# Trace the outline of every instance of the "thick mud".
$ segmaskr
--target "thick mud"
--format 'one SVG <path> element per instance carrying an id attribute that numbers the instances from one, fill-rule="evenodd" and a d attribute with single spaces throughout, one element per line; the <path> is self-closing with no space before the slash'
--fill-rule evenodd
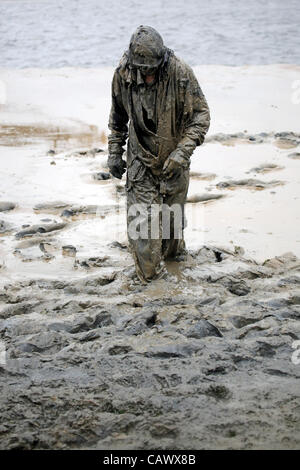
<path id="1" fill-rule="evenodd" d="M 103 259 L 96 273 L 86 265 L 80 278 L 59 279 L 39 278 L 6 284 L 0 291 L 0 335 L 6 350 L 6 360 L 0 367 L 1 449 L 217 449 L 298 448 L 300 443 L 299 366 L 292 362 L 294 342 L 300 339 L 300 260 L 290 253 L 259 264 L 247 258 L 240 248 L 233 251 L 211 246 L 190 252 L 187 262 L 173 263 L 173 279 L 155 281 L 144 287 L 135 281 L 133 265 L 126 268 Z M 115 244 L 112 249 L 118 252 L 118 259 L 130 259 L 125 246 Z"/>
<path id="2" fill-rule="evenodd" d="M 300 279 L 299 240 L 295 234 L 298 217 L 298 151 L 293 153 L 289 149 L 300 144 L 299 135 L 294 133 L 218 134 L 209 137 L 198 155 L 193 156 L 186 213 L 187 220 L 186 239 L 189 253 L 187 261 L 166 263 L 170 277 L 144 286 L 137 283 L 132 259 L 127 249 L 124 182 L 109 177 L 106 165 L 106 150 L 96 146 L 92 128 L 77 135 L 57 132 L 54 139 L 33 128 L 26 133 L 23 128 L 15 140 L 16 129 L 2 129 L 3 184 L 0 205 L 0 410 L 0 448 L 6 449 L 296 449 L 300 442 L 300 408 L 299 401 Z M 275 169 L 280 178 L 272 180 Z"/>

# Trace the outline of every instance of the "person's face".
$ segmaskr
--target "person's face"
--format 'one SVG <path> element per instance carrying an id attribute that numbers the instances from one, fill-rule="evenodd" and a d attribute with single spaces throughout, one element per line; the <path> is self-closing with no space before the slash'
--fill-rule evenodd
<path id="1" fill-rule="evenodd" d="M 151 76 L 155 75 L 158 69 L 158 67 L 142 67 L 141 66 L 140 71 L 143 76 Z"/>
<path id="2" fill-rule="evenodd" d="M 161 65 L 162 59 L 151 59 L 141 56 L 137 56 L 137 55 L 133 57 L 132 63 L 132 67 L 133 67 L 139 70 L 143 76 L 151 76 L 155 75 L 158 70 L 160 65 Z"/>

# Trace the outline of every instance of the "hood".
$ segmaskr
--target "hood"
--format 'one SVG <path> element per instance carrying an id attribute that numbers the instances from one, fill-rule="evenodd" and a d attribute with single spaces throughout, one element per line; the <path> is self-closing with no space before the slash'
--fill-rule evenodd
<path id="1" fill-rule="evenodd" d="M 153 28 L 149 26 L 140 25 L 133 34 L 130 41 L 129 50 L 129 59 L 131 67 L 148 70 L 146 68 L 157 68 L 161 65 L 165 55 L 166 49 L 163 43 L 163 40 L 159 33 Z"/>

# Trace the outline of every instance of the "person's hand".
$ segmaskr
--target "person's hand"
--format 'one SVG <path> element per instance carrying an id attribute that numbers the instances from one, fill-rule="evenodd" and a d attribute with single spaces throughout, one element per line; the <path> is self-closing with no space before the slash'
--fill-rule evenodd
<path id="1" fill-rule="evenodd" d="M 109 170 L 111 174 L 115 177 L 119 179 L 122 179 L 122 175 L 125 173 L 126 169 L 126 163 L 122 158 L 121 156 L 117 155 L 109 155 L 107 163 L 108 163 Z"/>
<path id="2" fill-rule="evenodd" d="M 174 150 L 169 156 L 165 162 L 163 168 L 163 176 L 167 179 L 178 176 L 181 172 L 183 170 L 181 169 L 186 167 L 186 163 L 185 159 L 181 156 L 177 150 Z"/>

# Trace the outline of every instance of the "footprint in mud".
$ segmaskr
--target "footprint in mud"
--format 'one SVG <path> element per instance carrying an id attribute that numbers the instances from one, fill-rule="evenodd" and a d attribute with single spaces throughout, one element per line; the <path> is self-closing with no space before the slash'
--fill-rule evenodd
<path id="1" fill-rule="evenodd" d="M 101 267 L 106 264 L 106 262 L 109 258 L 108 256 L 104 255 L 102 256 L 95 256 L 87 258 L 80 259 L 76 259 L 74 263 L 74 268 L 82 267 L 86 269 L 88 269 L 94 267 Z"/>
<path id="2" fill-rule="evenodd" d="M 55 250 L 55 246 L 50 243 L 44 241 L 40 242 L 35 239 L 35 243 L 22 246 L 19 245 L 12 253 L 19 258 L 24 262 L 43 261 L 48 261 L 54 259 L 54 255 L 52 254 Z"/>
<path id="3" fill-rule="evenodd" d="M 204 194 L 196 194 L 187 198 L 187 203 L 194 203 L 203 202 L 207 202 L 223 198 L 226 195 L 220 194 L 212 194 L 206 193 Z"/>
<path id="4" fill-rule="evenodd" d="M 273 171 L 284 169 L 284 167 L 271 163 L 265 163 L 263 164 L 262 164 L 257 167 L 255 167 L 251 169 L 247 173 L 253 172 L 254 173 L 267 173 Z"/>
<path id="5" fill-rule="evenodd" d="M 257 190 L 261 190 L 280 185 L 284 184 L 284 182 L 282 181 L 277 180 L 273 180 L 269 182 L 264 182 L 260 180 L 254 179 L 240 179 L 242 180 L 237 180 L 223 181 L 219 182 L 216 186 L 218 188 L 234 189 L 239 188 L 253 189 Z"/>

